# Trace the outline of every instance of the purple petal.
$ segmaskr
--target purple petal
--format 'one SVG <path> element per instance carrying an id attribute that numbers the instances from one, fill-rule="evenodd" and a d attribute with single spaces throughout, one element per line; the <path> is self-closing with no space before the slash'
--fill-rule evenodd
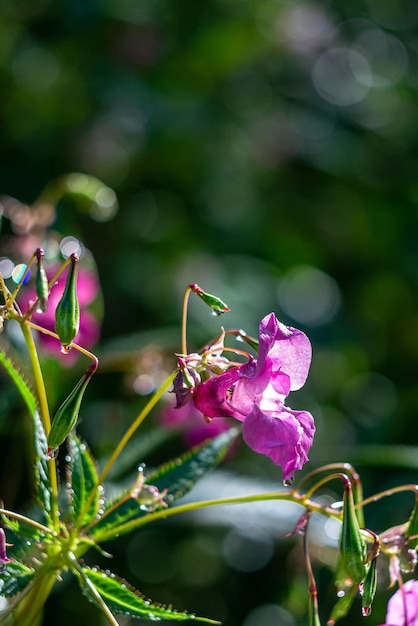
<path id="1" fill-rule="evenodd" d="M 282 467 L 284 481 L 292 479 L 294 472 L 300 469 L 308 459 L 307 454 L 312 444 L 315 430 L 313 418 L 311 414 L 305 411 L 294 411 L 285 407 L 279 413 L 270 413 L 264 412 L 255 404 L 253 409 L 244 421 L 243 428 L 243 438 L 248 445 L 257 452 L 270 457 L 274 463 Z"/>
<path id="2" fill-rule="evenodd" d="M 389 601 L 386 619 L 387 626 L 418 626 L 418 580 L 409 580 L 395 593 Z M 405 608 L 407 613 L 405 616 Z"/>
<path id="3" fill-rule="evenodd" d="M 273 371 L 280 370 L 288 374 L 291 380 L 291 391 L 296 390 L 302 387 L 306 380 L 311 362 L 312 350 L 310 342 L 307 336 L 301 331 L 295 328 L 286 326 L 279 321 L 273 312 L 262 319 L 259 329 L 259 353 L 257 361 L 262 368 L 265 360 L 268 357 L 274 362 Z"/>
<path id="4" fill-rule="evenodd" d="M 240 378 L 240 367 L 235 367 L 220 375 L 212 377 L 198 386 L 194 398 L 194 403 L 197 409 L 205 415 L 209 417 L 235 417 L 241 421 L 245 418 L 238 410 L 233 407 L 229 400 L 229 396 L 232 395 L 230 388 Z"/>

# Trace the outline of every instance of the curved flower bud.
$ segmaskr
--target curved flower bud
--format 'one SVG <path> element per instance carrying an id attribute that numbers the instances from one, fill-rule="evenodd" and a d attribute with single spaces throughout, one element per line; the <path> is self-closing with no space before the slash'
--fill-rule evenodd
<path id="1" fill-rule="evenodd" d="M 96 368 L 89 368 L 84 374 L 75 387 L 59 408 L 56 413 L 53 419 L 51 429 L 48 436 L 48 453 L 57 450 L 76 425 L 78 418 L 81 404 L 85 390 Z"/>
<path id="2" fill-rule="evenodd" d="M 77 280 L 78 258 L 76 254 L 71 255 L 71 263 L 62 297 L 57 306 L 55 313 L 55 329 L 60 339 L 63 352 L 68 353 L 71 348 L 71 344 L 79 330 L 80 313 L 76 287 Z"/>
<path id="3" fill-rule="evenodd" d="M 188 287 L 197 295 L 211 308 L 214 315 L 220 315 L 231 310 L 222 300 L 221 301 L 218 297 L 203 291 L 197 284 L 192 284 Z"/>

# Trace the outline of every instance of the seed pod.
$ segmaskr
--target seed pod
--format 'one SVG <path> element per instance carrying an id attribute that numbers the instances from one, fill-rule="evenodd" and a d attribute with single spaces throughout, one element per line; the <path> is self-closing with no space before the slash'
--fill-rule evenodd
<path id="1" fill-rule="evenodd" d="M 36 251 L 37 262 L 36 279 L 35 277 L 36 288 L 36 292 L 38 300 L 37 313 L 43 313 L 47 311 L 48 305 L 49 288 L 47 275 L 46 274 L 43 261 L 44 259 L 44 252 L 42 248 L 38 248 Z"/>
<path id="2" fill-rule="evenodd" d="M 370 615 L 373 601 L 376 592 L 377 584 L 377 560 L 375 557 L 370 563 L 365 580 L 364 579 L 362 598 L 362 615 L 365 617 Z"/>
<path id="3" fill-rule="evenodd" d="M 63 353 L 68 353 L 71 348 L 71 344 L 78 332 L 79 328 L 80 313 L 76 290 L 76 286 L 78 263 L 78 257 L 74 253 L 71 257 L 71 262 L 63 294 L 61 299 L 57 306 L 55 313 L 55 329 L 60 339 Z"/>
<path id="4" fill-rule="evenodd" d="M 355 585 L 360 584 L 364 579 L 366 574 L 365 559 L 365 543 L 361 536 L 360 530 L 355 510 L 351 484 L 348 478 L 345 482 L 345 486 L 343 499 L 344 503 L 342 526 L 340 541 L 340 550 L 342 562 L 347 573 Z"/>
<path id="5" fill-rule="evenodd" d="M 231 310 L 222 300 L 217 297 L 208 293 L 204 292 L 197 284 L 190 284 L 190 289 L 204 301 L 212 310 L 215 315 L 220 315 Z"/>
<path id="6" fill-rule="evenodd" d="M 63 442 L 76 425 L 78 418 L 81 404 L 84 393 L 94 371 L 93 369 L 89 368 L 57 411 L 53 419 L 51 429 L 48 436 L 48 455 L 57 449 Z"/>

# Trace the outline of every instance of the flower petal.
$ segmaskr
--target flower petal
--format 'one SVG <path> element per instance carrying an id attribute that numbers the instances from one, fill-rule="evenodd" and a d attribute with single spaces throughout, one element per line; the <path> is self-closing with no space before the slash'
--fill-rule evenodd
<path id="1" fill-rule="evenodd" d="M 307 336 L 301 331 L 292 327 L 286 326 L 279 321 L 273 312 L 263 318 L 260 324 L 259 331 L 259 351 L 257 362 L 260 368 L 264 367 L 264 362 L 268 355 L 275 365 L 272 371 L 279 370 L 288 374 L 291 380 L 291 391 L 296 390 L 302 387 L 306 380 L 311 362 L 312 350 L 310 342 Z"/>
<path id="2" fill-rule="evenodd" d="M 240 367 L 233 368 L 222 374 L 215 376 L 200 384 L 197 388 L 194 398 L 194 403 L 197 409 L 205 415 L 209 417 L 235 417 L 241 421 L 244 419 L 244 415 L 234 408 L 229 401 L 228 396 L 229 390 L 240 377 Z"/>
<path id="3" fill-rule="evenodd" d="M 278 413 L 271 413 L 263 412 L 258 405 L 254 405 L 253 410 L 247 416 L 243 425 L 243 437 L 248 446 L 257 452 L 270 457 L 274 463 L 282 467 L 283 480 L 291 480 L 295 471 L 300 469 L 308 459 L 307 454 L 312 444 L 315 430 L 313 418 L 311 414 L 305 411 L 294 411 L 286 407 Z"/>

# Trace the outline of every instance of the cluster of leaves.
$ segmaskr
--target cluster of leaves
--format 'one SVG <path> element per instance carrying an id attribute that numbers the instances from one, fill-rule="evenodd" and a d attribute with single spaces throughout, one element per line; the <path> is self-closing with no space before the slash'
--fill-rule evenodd
<path id="1" fill-rule="evenodd" d="M 174 502 L 186 494 L 201 477 L 223 459 L 237 432 L 233 429 L 154 470 L 144 482 L 140 466 L 139 476 L 130 487 L 107 499 L 96 462 L 87 446 L 73 431 L 68 440 L 68 454 L 66 458 L 66 478 L 60 506 L 59 533 L 55 530 L 49 477 L 47 440 L 42 422 L 39 417 L 36 398 L 27 383 L 4 353 L 0 351 L 0 361 L 16 384 L 33 419 L 35 463 L 36 508 L 28 518 L 2 509 L 2 521 L 7 530 L 8 539 L 13 543 L 12 558 L 0 573 L 0 594 L 12 600 L 0 620 L 4 619 L 14 610 L 25 614 L 25 602 L 32 592 L 37 593 L 41 580 L 53 582 L 65 570 L 73 571 L 84 595 L 104 612 L 110 623 L 117 624 L 112 615 L 120 613 L 133 617 L 151 620 L 168 619 L 179 621 L 193 619 L 208 623 L 218 623 L 211 619 L 200 617 L 153 602 L 142 595 L 128 583 L 110 571 L 85 565 L 81 558 L 90 547 L 100 549 L 100 544 L 137 528 L 160 516 L 166 516 Z"/>

